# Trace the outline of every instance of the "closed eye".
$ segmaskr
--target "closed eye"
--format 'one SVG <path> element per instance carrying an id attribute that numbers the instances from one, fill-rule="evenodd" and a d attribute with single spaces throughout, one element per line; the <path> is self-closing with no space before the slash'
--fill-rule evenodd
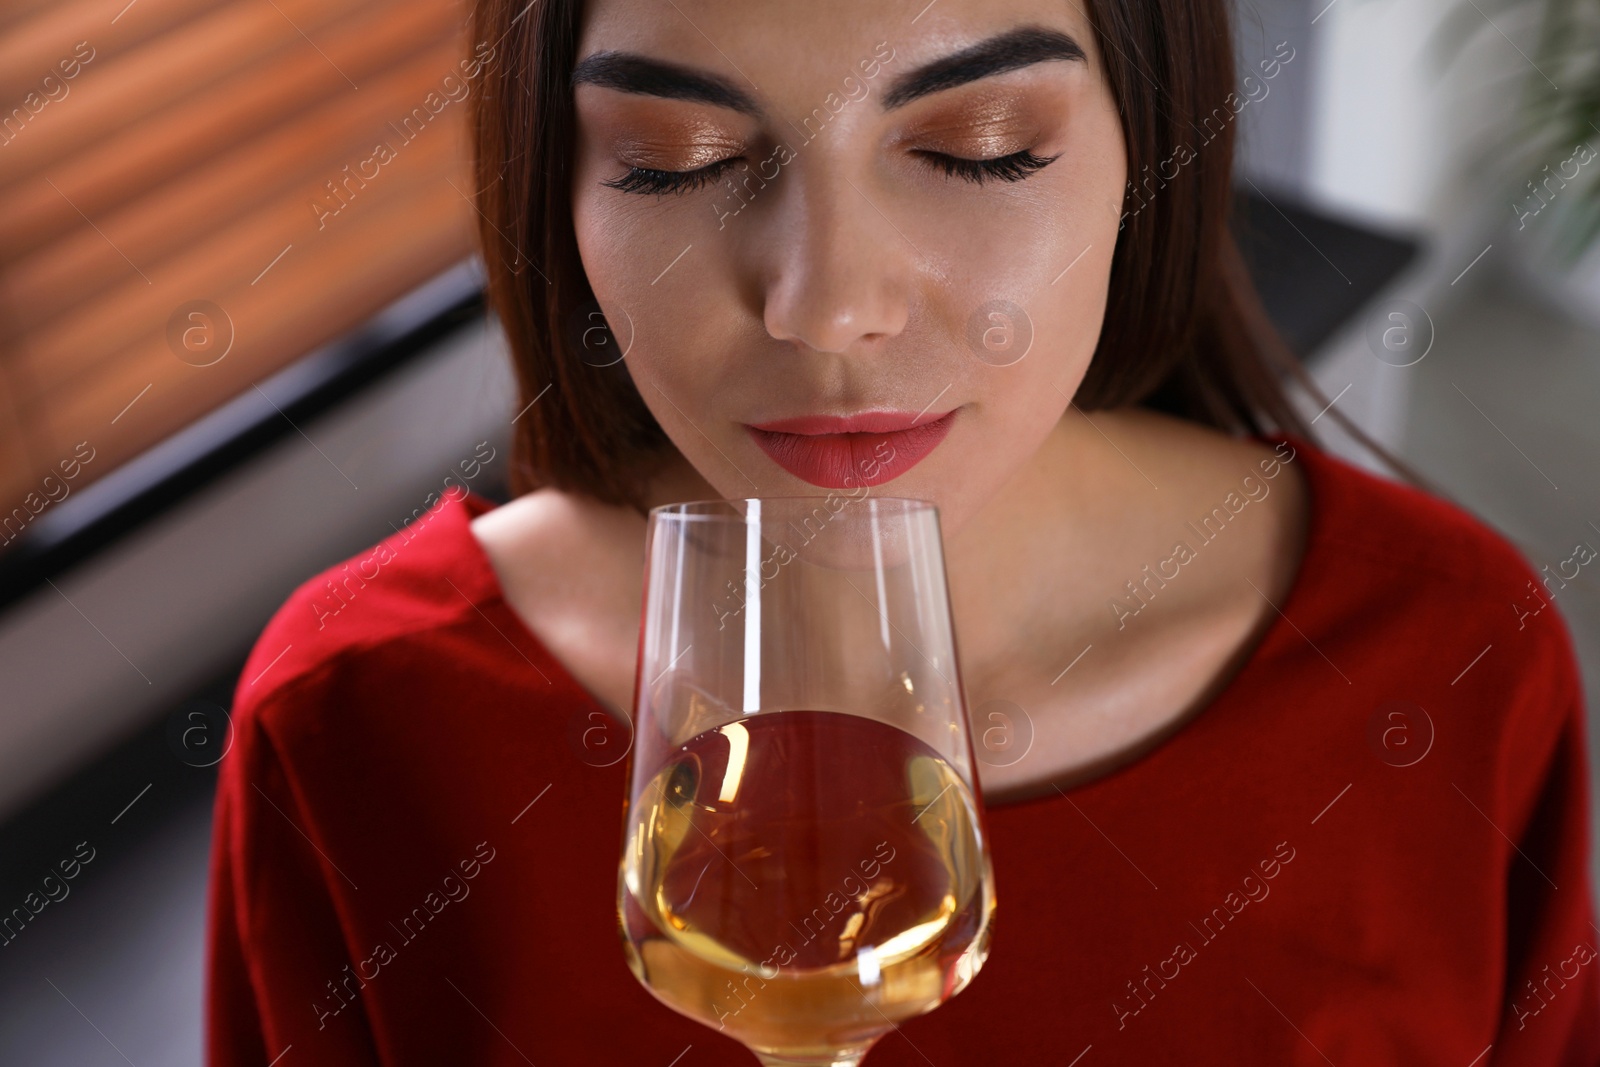
<path id="1" fill-rule="evenodd" d="M 956 176 L 980 185 L 986 180 L 992 179 L 1011 182 L 1023 180 L 1055 161 L 1060 155 L 1043 157 L 1025 149 L 1018 152 L 990 159 L 973 160 L 927 150 L 919 150 L 915 152 L 948 176 Z"/>
<path id="2" fill-rule="evenodd" d="M 625 192 L 649 195 L 681 194 L 700 188 L 717 180 L 739 157 L 729 157 L 696 169 L 687 171 L 669 171 L 637 167 L 633 167 L 620 178 L 604 181 L 602 185 Z"/>
<path id="3" fill-rule="evenodd" d="M 979 185 L 988 180 L 1012 182 L 1023 180 L 1059 159 L 1059 155 L 1042 157 L 1027 149 L 1004 156 L 975 160 L 927 150 L 915 152 L 948 176 L 961 178 Z M 621 178 L 602 181 L 602 185 L 624 192 L 645 195 L 683 194 L 703 187 L 719 179 L 741 157 L 730 157 L 690 171 L 670 171 L 632 166 Z"/>

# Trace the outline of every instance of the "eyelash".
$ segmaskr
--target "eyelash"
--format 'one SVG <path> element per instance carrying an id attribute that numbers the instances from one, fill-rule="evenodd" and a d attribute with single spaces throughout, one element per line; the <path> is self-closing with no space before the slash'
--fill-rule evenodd
<path id="1" fill-rule="evenodd" d="M 629 193 L 664 195 L 670 193 L 681 194 L 711 183 L 719 177 L 737 161 L 737 156 L 715 162 L 699 169 L 679 172 L 633 167 L 622 178 L 604 181 L 602 185 Z"/>
<path id="2" fill-rule="evenodd" d="M 1026 149 L 1009 155 L 986 160 L 971 160 L 933 152 L 920 152 L 934 165 L 938 167 L 948 176 L 957 176 L 981 185 L 987 178 L 1011 182 L 1023 180 L 1055 161 L 1060 156 L 1041 157 Z"/>
<path id="3" fill-rule="evenodd" d="M 979 185 L 989 179 L 1011 182 L 1023 180 L 1055 161 L 1059 156 L 1040 157 L 1027 149 L 1004 156 L 982 160 L 972 160 L 929 151 L 916 152 L 948 176 L 959 177 Z M 621 178 L 604 181 L 602 185 L 624 192 L 651 195 L 682 194 L 712 183 L 738 160 L 734 156 L 695 170 L 679 172 L 633 167 Z"/>

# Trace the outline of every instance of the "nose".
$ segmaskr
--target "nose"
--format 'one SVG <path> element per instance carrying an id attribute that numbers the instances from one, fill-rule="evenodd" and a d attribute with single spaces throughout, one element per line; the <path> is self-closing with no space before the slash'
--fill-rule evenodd
<path id="1" fill-rule="evenodd" d="M 880 341 L 899 334 L 906 326 L 917 253 L 884 212 L 893 206 L 880 196 L 876 205 L 862 188 L 832 165 L 809 169 L 799 160 L 774 218 L 768 246 L 767 282 L 763 318 L 771 337 L 820 352 L 843 353 L 864 342 Z"/>

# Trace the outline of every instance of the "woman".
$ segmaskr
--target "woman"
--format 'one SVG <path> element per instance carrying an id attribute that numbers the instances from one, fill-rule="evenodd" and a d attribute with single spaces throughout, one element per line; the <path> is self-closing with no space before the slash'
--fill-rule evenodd
<path id="1" fill-rule="evenodd" d="M 1600 1061 L 1581 690 L 1568 634 L 1532 571 L 1506 542 L 1453 505 L 1325 455 L 1283 395 L 1279 369 L 1296 370 L 1264 321 L 1225 226 L 1237 92 L 1222 0 L 949 0 L 901 5 L 481 1 L 476 12 L 475 130 L 485 262 L 520 381 L 510 504 L 450 493 L 402 532 L 300 587 L 265 630 L 241 679 L 218 801 L 209 952 L 211 1062 L 750 1064 L 740 1045 L 659 1005 L 630 975 L 615 936 L 616 855 L 638 632 L 644 511 L 673 500 L 809 493 L 847 484 L 938 503 L 1001 901 L 990 962 L 962 995 L 880 1040 L 867 1063 L 1553 1064 Z M 1290 41 L 1260 67 L 1293 61 Z"/>

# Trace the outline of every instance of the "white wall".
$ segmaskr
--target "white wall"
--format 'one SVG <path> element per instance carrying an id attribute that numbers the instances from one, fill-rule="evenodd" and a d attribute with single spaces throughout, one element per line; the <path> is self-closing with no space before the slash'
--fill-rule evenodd
<path id="1" fill-rule="evenodd" d="M 1535 5 L 1508 0 L 1521 14 L 1508 14 L 1502 0 L 1236 0 L 1236 44 L 1241 75 L 1279 40 L 1288 40 L 1298 52 L 1265 100 L 1242 113 L 1240 173 L 1339 218 L 1420 237 L 1425 245 L 1415 265 L 1310 359 L 1310 370 L 1330 398 L 1350 386 L 1337 406 L 1390 448 L 1403 446 L 1414 375 L 1376 360 L 1364 336 L 1371 319 L 1386 316 L 1394 299 L 1410 300 L 1437 322 L 1469 295 L 1478 279 L 1455 285 L 1462 271 L 1502 233 L 1511 208 L 1491 163 L 1498 158 L 1496 137 L 1507 121 L 1525 78 L 1536 75 L 1526 56 Z M 1374 470 L 1383 469 L 1325 416 L 1315 426 L 1333 450 Z M 1455 18 L 1467 30 L 1466 45 L 1447 63 L 1440 30 Z M 1508 250 L 1501 248 L 1478 265 L 1487 274 Z M 1301 396 L 1301 408 L 1313 416 L 1321 408 Z"/>
<path id="2" fill-rule="evenodd" d="M 1486 196 L 1484 163 L 1497 158 L 1494 136 L 1508 119 L 1524 78 L 1537 75 L 1519 49 L 1530 51 L 1531 3 L 1508 5 L 1483 0 L 1334 0 L 1312 27 L 1316 42 L 1308 190 L 1318 202 L 1382 222 L 1437 231 L 1455 228 L 1466 214 L 1480 214 Z M 1448 20 L 1469 30 L 1466 46 L 1446 65 L 1443 30 Z"/>

